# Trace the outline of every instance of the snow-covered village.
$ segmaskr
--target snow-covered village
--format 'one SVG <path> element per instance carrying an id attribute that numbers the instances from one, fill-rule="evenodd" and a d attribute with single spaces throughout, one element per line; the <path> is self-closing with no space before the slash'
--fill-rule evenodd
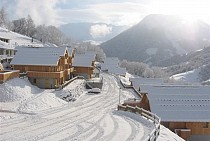
<path id="1" fill-rule="evenodd" d="M 107 0 L 98 1 L 94 0 L 86 2 L 80 1 L 60 0 L 35 0 L 0 0 L 0 141 L 36 141 L 40 140 L 51 141 L 210 141 L 210 20 L 210 2 L 204 2 L 192 0 L 185 3 L 180 0 L 173 2 L 169 0 L 152 0 L 146 1 L 124 0 L 120 2 L 114 2 Z M 203 11 L 209 13 L 204 15 Z"/>

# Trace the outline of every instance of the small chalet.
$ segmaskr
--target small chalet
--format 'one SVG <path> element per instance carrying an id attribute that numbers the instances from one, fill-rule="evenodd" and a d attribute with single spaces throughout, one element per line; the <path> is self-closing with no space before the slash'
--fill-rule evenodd
<path id="1" fill-rule="evenodd" d="M 76 54 L 74 57 L 73 61 L 73 65 L 72 65 L 74 68 L 73 76 L 82 76 L 86 79 L 91 79 L 94 73 L 95 65 L 94 66 L 95 60 L 95 56 L 97 55 L 93 52 L 88 52 L 84 54 Z"/>
<path id="2" fill-rule="evenodd" d="M 175 86 L 171 85 L 167 86 L 153 86 L 140 86 L 143 92 L 143 96 L 141 102 L 141 107 L 154 113 L 161 117 L 161 121 L 163 125 L 173 131 L 186 140 L 193 141 L 196 139 L 203 140 L 210 139 L 210 86 Z"/>
<path id="3" fill-rule="evenodd" d="M 37 86 L 41 88 L 54 88 L 58 87 L 71 78 L 71 73 L 73 72 L 72 63 L 72 56 L 69 56 L 69 54 L 72 54 L 73 50 L 74 49 L 62 47 L 58 48 L 54 47 L 42 47 L 38 48 L 24 47 L 19 47 L 18 50 L 11 63 L 14 69 L 18 70 L 22 73 L 26 73 L 29 80 L 32 84 Z"/>
<path id="4" fill-rule="evenodd" d="M 164 80 L 161 78 L 147 78 L 139 77 L 137 78 L 131 78 L 129 79 L 131 83 L 131 84 L 135 89 L 140 91 L 140 85 L 160 85 L 164 83 Z"/>
<path id="5" fill-rule="evenodd" d="M 126 72 L 126 69 L 124 68 L 119 67 L 119 62 L 120 62 L 118 58 L 116 57 L 107 57 L 104 62 L 105 63 L 101 64 L 101 70 L 106 71 L 113 74 L 116 74 L 124 76 Z"/>

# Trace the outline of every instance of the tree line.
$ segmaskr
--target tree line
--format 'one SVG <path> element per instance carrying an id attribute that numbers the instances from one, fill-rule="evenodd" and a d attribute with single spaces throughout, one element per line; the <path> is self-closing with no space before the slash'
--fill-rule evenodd
<path id="1" fill-rule="evenodd" d="M 126 68 L 127 71 L 132 74 L 147 78 L 162 78 L 167 77 L 167 75 L 161 68 L 157 67 L 151 67 L 148 65 L 144 63 L 140 62 L 131 62 L 126 60 L 122 60 L 120 63 L 120 66 L 124 68 Z"/>
<path id="2" fill-rule="evenodd" d="M 8 29 L 14 32 L 31 37 L 36 39 L 44 43 L 50 42 L 51 43 L 59 46 L 65 44 L 69 44 L 71 43 L 71 39 L 69 38 L 56 27 L 51 25 L 50 26 L 42 25 L 35 25 L 34 21 L 30 15 L 24 18 L 20 18 L 15 20 L 9 21 L 8 18 L 7 14 L 4 7 L 2 7 L 0 11 L 0 27 L 3 27 Z"/>

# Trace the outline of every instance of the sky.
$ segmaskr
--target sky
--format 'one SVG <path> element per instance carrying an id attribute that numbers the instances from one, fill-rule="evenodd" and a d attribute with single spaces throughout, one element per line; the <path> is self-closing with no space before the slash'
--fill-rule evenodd
<path id="1" fill-rule="evenodd" d="M 41 24 L 58 26 L 63 24 L 70 23 L 84 22 L 99 23 L 103 23 L 116 25 L 131 26 L 137 23 L 149 14 L 157 14 L 176 15 L 180 15 L 190 20 L 201 19 L 210 24 L 210 0 L 0 0 L 0 8 L 3 7 L 5 8 L 8 14 L 9 19 L 12 20 L 24 17 L 26 17 L 29 13 L 37 25 Z"/>

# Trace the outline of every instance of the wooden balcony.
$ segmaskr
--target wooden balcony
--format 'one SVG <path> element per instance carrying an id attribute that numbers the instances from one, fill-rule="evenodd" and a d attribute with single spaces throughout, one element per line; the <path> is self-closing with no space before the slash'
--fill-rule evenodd
<path id="1" fill-rule="evenodd" d="M 39 78 L 60 78 L 64 77 L 64 71 L 56 72 L 41 72 L 31 71 L 27 71 L 27 75 L 28 77 Z"/>
<path id="2" fill-rule="evenodd" d="M 0 83 L 2 83 L 10 79 L 17 77 L 19 77 L 19 70 L 15 70 L 11 71 L 12 70 L 8 71 L 1 71 L 0 74 Z"/>

